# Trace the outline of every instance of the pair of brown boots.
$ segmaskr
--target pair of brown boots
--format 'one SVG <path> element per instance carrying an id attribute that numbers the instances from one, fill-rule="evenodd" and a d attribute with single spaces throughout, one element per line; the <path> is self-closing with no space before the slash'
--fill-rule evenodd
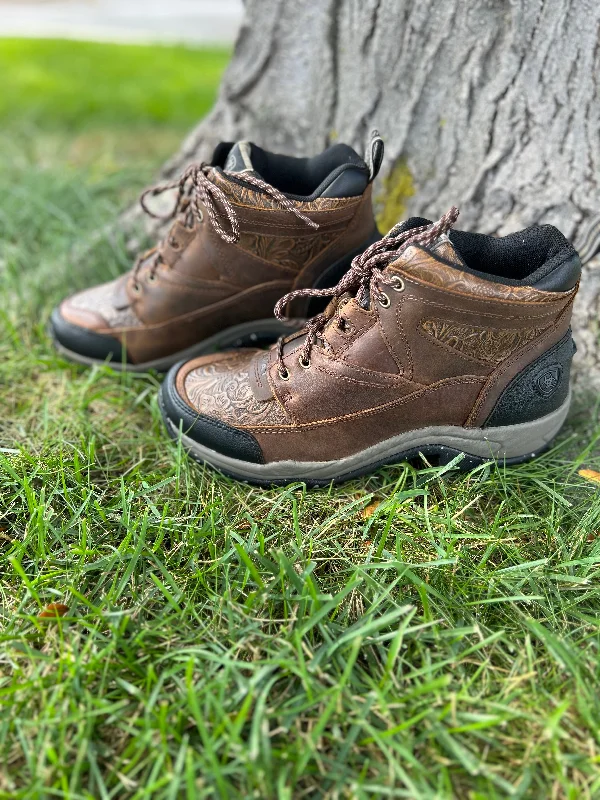
<path id="1" fill-rule="evenodd" d="M 463 453 L 462 467 L 497 458 L 512 463 L 528 459 L 545 449 L 563 425 L 570 402 L 569 372 L 574 349 L 569 324 L 582 266 L 575 249 L 553 225 L 534 226 L 501 238 L 453 230 L 458 211 L 453 208 L 436 223 L 420 218 L 407 219 L 381 239 L 372 212 L 371 187 L 383 157 L 383 141 L 374 133 L 363 160 L 350 146 L 338 144 L 309 159 L 270 153 L 249 142 L 220 143 L 210 164 L 193 165 L 172 188 L 179 190 L 171 229 L 164 241 L 139 257 L 133 269 L 119 279 L 71 296 L 53 312 L 51 326 L 56 345 L 66 357 L 83 364 L 104 363 L 134 371 L 170 369 L 158 397 L 167 428 L 195 458 L 237 478 L 264 485 L 303 481 L 312 486 L 340 481 L 419 454 L 443 464 Z M 270 349 L 257 348 L 279 338 Z"/>

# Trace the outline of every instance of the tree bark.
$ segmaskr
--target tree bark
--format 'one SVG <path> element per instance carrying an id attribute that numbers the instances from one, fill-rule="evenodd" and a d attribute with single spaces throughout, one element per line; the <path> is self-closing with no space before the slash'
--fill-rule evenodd
<path id="1" fill-rule="evenodd" d="M 174 176 L 189 162 L 208 158 L 219 140 L 250 139 L 272 150 L 301 154 L 315 153 L 333 141 L 346 141 L 361 151 L 372 128 L 377 128 L 385 139 L 386 155 L 376 194 L 382 230 L 411 213 L 436 218 L 454 203 L 461 209 L 460 228 L 503 234 L 537 222 L 551 222 L 576 241 L 587 221 L 600 212 L 600 99 L 598 89 L 600 70 L 600 4 L 595 0 L 486 0 L 471 2 L 457 0 L 247 0 L 245 20 L 213 111 L 189 136 L 179 153 L 165 166 L 164 176 Z M 594 258 L 585 268 L 574 323 L 579 350 L 579 372 L 600 376 L 600 354 L 596 333 L 600 293 L 600 259 Z"/>

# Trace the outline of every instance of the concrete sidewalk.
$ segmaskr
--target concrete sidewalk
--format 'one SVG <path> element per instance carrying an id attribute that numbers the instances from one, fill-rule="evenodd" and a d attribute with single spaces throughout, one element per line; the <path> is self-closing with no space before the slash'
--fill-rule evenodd
<path id="1" fill-rule="evenodd" d="M 242 0 L 0 0 L 0 37 L 70 38 L 96 41 L 142 43 L 162 42 L 191 44 L 230 43 L 234 41 L 243 16 Z"/>

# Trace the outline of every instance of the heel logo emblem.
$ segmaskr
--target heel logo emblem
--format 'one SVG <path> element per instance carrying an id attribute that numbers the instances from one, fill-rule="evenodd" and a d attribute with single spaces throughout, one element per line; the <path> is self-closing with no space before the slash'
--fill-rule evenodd
<path id="1" fill-rule="evenodd" d="M 553 395 L 558 387 L 562 373 L 562 366 L 558 364 L 553 365 L 548 367 L 541 372 L 535 380 L 535 388 L 542 397 L 547 398 Z"/>

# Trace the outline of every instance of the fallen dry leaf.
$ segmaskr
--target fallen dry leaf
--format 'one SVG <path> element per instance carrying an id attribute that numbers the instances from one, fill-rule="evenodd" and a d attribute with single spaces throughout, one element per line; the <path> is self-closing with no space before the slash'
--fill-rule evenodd
<path id="1" fill-rule="evenodd" d="M 375 511 L 381 503 L 381 501 L 374 501 L 367 506 L 363 509 L 362 514 L 363 519 L 368 519 Z"/>
<path id="2" fill-rule="evenodd" d="M 66 615 L 69 610 L 67 606 L 62 603 L 49 603 L 46 607 L 38 616 L 38 618 L 47 619 L 54 619 L 58 617 L 62 617 Z"/>
<path id="3" fill-rule="evenodd" d="M 589 481 L 600 484 L 600 472 L 590 469 L 582 469 L 578 471 L 579 475 Z"/>

